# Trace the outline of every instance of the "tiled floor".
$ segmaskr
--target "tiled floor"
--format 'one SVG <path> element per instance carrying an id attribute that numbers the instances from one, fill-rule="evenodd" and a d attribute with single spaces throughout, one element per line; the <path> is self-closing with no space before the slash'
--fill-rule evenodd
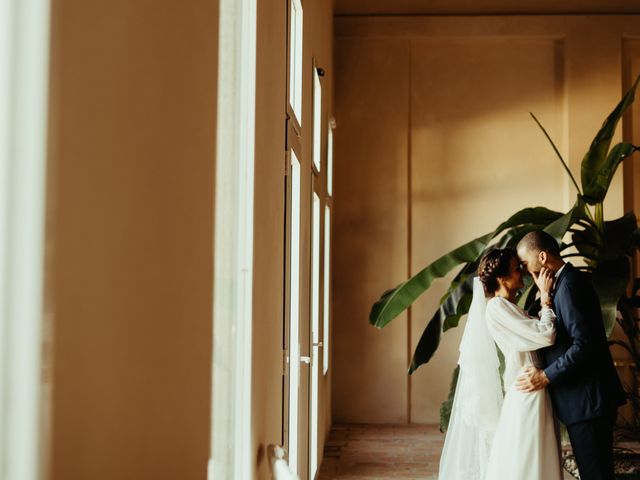
<path id="1" fill-rule="evenodd" d="M 319 480 L 342 479 L 358 480 L 391 479 L 412 479 L 433 480 L 437 479 L 439 459 L 445 436 L 440 433 L 437 426 L 413 425 L 334 425 L 326 444 L 324 459 L 320 468 Z M 565 479 L 572 479 L 571 475 L 566 474 Z"/>
<path id="2" fill-rule="evenodd" d="M 334 425 L 325 446 L 325 454 L 319 476 L 319 480 L 340 479 L 427 479 L 436 478 L 440 454 L 444 439 L 437 426 L 411 425 Z"/>

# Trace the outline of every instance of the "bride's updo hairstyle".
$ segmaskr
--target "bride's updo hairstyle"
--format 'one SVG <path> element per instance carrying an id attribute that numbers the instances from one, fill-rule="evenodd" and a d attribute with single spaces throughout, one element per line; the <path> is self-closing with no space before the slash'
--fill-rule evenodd
<path id="1" fill-rule="evenodd" d="M 509 276 L 510 270 L 511 258 L 517 258 L 516 250 L 509 248 L 502 249 L 494 248 L 486 253 L 481 259 L 479 264 L 477 273 L 483 286 L 486 297 L 492 297 L 494 293 L 499 287 L 498 278 L 504 278 Z"/>

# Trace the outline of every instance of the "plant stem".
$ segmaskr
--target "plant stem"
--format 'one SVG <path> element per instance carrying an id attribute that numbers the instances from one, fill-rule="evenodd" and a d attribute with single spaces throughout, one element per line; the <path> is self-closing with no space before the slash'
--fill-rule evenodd
<path id="1" fill-rule="evenodd" d="M 603 206 L 603 202 L 600 202 L 595 204 L 595 223 L 598 230 L 601 234 L 604 234 L 604 229 Z"/>
<path id="2" fill-rule="evenodd" d="M 555 152 L 569 176 L 575 187 L 578 193 L 582 196 L 582 192 L 580 190 L 577 183 L 567 165 L 554 143 L 544 128 L 533 113 L 531 111 L 530 114 L 539 127 L 543 132 L 546 137 L 551 144 Z"/>
<path id="3" fill-rule="evenodd" d="M 580 219 L 579 222 L 583 222 L 586 221 L 587 223 L 593 230 L 598 237 L 599 240 L 602 244 L 604 241 L 604 222 L 602 222 L 602 225 L 598 225 L 597 218 L 595 219 L 587 205 L 585 205 L 585 211 L 587 215 L 587 219 Z M 596 218 L 597 216 L 597 204 L 596 206 Z M 602 203 L 598 204 L 603 208 L 602 207 Z"/>

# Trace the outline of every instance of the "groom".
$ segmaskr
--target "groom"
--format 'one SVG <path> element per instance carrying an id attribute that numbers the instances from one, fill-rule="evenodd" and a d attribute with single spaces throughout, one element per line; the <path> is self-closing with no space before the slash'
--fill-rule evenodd
<path id="1" fill-rule="evenodd" d="M 571 265 L 562 260 L 557 242 L 544 231 L 533 231 L 524 236 L 517 246 L 517 253 L 522 263 L 533 276 L 537 275 L 544 266 L 555 273 L 553 308 L 557 318 L 556 344 L 540 350 L 546 369 L 528 368 L 516 386 L 520 391 L 529 392 L 548 387 L 556 415 L 566 426 L 582 480 L 610 480 L 614 479 L 613 466 L 613 431 L 617 414 L 617 408 L 625 403 L 626 397 L 613 363 L 607 341 L 598 297 L 587 276 Z"/>

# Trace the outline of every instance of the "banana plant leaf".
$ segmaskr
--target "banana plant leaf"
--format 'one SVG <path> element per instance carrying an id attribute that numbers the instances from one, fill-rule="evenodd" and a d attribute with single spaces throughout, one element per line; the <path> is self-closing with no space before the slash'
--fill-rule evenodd
<path id="1" fill-rule="evenodd" d="M 599 263 L 592 275 L 592 282 L 600 300 L 605 328 L 608 338 L 614 328 L 618 303 L 625 293 L 629 281 L 630 271 L 629 258 L 623 255 L 613 260 L 606 260 Z"/>
<path id="2" fill-rule="evenodd" d="M 477 259 L 464 265 L 462 269 L 456 275 L 450 284 L 448 289 L 445 293 L 441 298 L 439 304 L 442 304 L 449 296 L 460 284 L 466 280 L 469 275 L 474 275 L 477 270 L 479 260 L 484 253 L 480 254 Z"/>
<path id="3" fill-rule="evenodd" d="M 417 274 L 395 288 L 387 291 L 380 298 L 372 307 L 369 318 L 369 322 L 380 329 L 385 326 L 408 307 L 423 293 L 429 288 L 435 279 L 443 277 L 460 264 L 474 261 L 487 245 L 493 236 L 493 232 L 477 238 L 457 248 L 448 254 L 441 257 L 422 270 Z"/>
<path id="4" fill-rule="evenodd" d="M 469 272 L 476 272 L 478 259 L 470 263 L 462 270 L 468 273 L 451 286 L 441 301 L 440 306 L 429 321 L 418 342 L 409 369 L 409 374 L 413 373 L 419 366 L 429 361 L 439 346 L 442 333 L 451 328 L 457 327 L 461 317 L 467 313 L 471 304 L 473 289 L 473 279 L 474 275 Z M 512 247 L 521 239 L 523 235 L 533 230 L 540 229 L 540 224 L 516 226 L 505 233 L 493 247 L 501 248 Z"/>
<path id="5" fill-rule="evenodd" d="M 631 241 L 631 246 L 634 248 L 639 248 L 640 246 L 640 228 L 638 229 L 637 229 L 632 233 L 630 243 Z"/>
<path id="6" fill-rule="evenodd" d="M 627 157 L 631 155 L 640 148 L 630 143 L 617 143 L 608 154 L 605 160 L 598 171 L 593 174 L 588 187 L 585 186 L 585 191 L 589 192 L 589 198 L 595 203 L 603 201 L 615 173 L 620 163 Z"/>
<path id="7" fill-rule="evenodd" d="M 612 260 L 616 259 L 622 255 L 632 256 L 634 250 L 637 246 L 634 241 L 634 233 L 637 229 L 637 220 L 634 212 L 628 212 L 623 216 L 614 220 L 605 222 L 604 227 L 604 231 L 602 234 L 593 227 L 588 226 L 581 230 L 574 230 L 572 236 L 572 243 L 569 245 L 576 247 L 580 256 L 582 256 L 590 267 L 595 268 L 601 261 Z"/>
<path id="8" fill-rule="evenodd" d="M 526 310 L 533 301 L 536 294 L 535 283 L 531 275 L 525 275 L 524 280 L 525 286 L 522 292 L 519 296 L 517 302 L 518 306 Z"/>
<path id="9" fill-rule="evenodd" d="M 635 278 L 631 289 L 630 294 L 621 299 L 619 305 L 619 309 L 623 317 L 624 317 L 628 320 L 634 316 L 634 310 L 640 307 L 640 278 Z M 622 325 L 625 330 L 625 333 L 633 335 L 640 335 L 640 327 L 639 322 L 635 320 L 628 321 Z"/>
<path id="10" fill-rule="evenodd" d="M 589 266 L 594 266 L 598 263 L 596 260 L 602 247 L 602 240 L 601 235 L 593 226 L 581 229 L 574 229 L 571 238 L 571 242 L 569 245 L 563 246 L 563 250 L 569 247 L 575 247 L 580 255 L 584 258 Z"/>
<path id="11" fill-rule="evenodd" d="M 572 208 L 565 214 L 558 218 L 543 229 L 545 232 L 554 237 L 559 244 L 570 227 L 580 220 L 588 218 L 587 209 L 586 205 L 582 199 L 582 197 L 578 195 L 576 202 Z"/>
<path id="12" fill-rule="evenodd" d="M 545 226 L 555 221 L 564 215 L 560 212 L 555 211 L 542 207 L 530 207 L 521 210 L 515 213 L 504 222 L 498 226 L 493 235 L 494 237 L 511 228 L 524 225 L 534 225 Z"/>
<path id="13" fill-rule="evenodd" d="M 632 153 L 633 149 L 629 150 L 628 144 L 618 144 L 609 154 L 609 148 L 619 120 L 634 100 L 635 91 L 639 81 L 640 75 L 626 94 L 607 118 L 593 140 L 589 149 L 583 158 L 581 166 L 581 180 L 584 199 L 588 204 L 594 205 L 603 201 L 606 195 L 612 177 L 621 160 Z"/>
<path id="14" fill-rule="evenodd" d="M 477 265 L 478 257 L 462 270 L 468 273 L 457 279 L 442 299 L 439 307 L 430 319 L 419 340 L 409 366 L 409 374 L 415 372 L 421 364 L 428 363 L 440 344 L 442 333 L 453 327 L 457 327 L 461 317 L 469 311 L 473 292 L 473 273 Z M 571 225 L 584 216 L 584 203 L 579 197 L 575 205 L 570 211 L 563 215 L 544 208 L 534 209 L 528 208 L 515 213 L 510 219 L 502 223 L 495 232 L 501 232 L 509 228 L 494 246 L 499 248 L 514 247 L 523 236 L 530 231 L 545 227 L 537 222 L 543 220 L 551 221 L 544 229 L 551 235 L 557 238 L 562 238 Z M 528 219 L 536 222 L 522 225 Z M 477 255 L 482 256 L 484 251 Z M 472 264 L 473 270 L 469 269 Z"/>
<path id="15" fill-rule="evenodd" d="M 427 324 L 415 349 L 409 369 L 410 375 L 421 365 L 429 362 L 439 345 L 442 333 L 451 328 L 457 327 L 462 316 L 468 312 L 472 297 L 473 273 L 477 267 L 478 257 L 473 262 L 469 262 L 462 271 L 466 274 L 458 275 L 443 298 L 439 307 Z M 604 263 L 594 278 L 594 286 L 599 294 L 607 332 L 611 331 L 615 317 L 616 305 L 626 286 L 621 284 L 621 278 L 628 278 L 629 272 L 624 270 L 615 270 L 621 263 Z M 554 215 L 546 218 L 557 217 L 543 229 L 559 241 L 563 238 L 567 231 L 580 220 L 586 220 L 588 216 L 586 205 L 579 195 L 574 206 L 568 213 L 558 217 Z M 605 231 L 610 233 L 613 238 L 628 238 L 637 226 L 635 215 L 630 213 L 619 219 L 605 223 Z M 510 230 L 494 246 L 500 248 L 513 247 L 526 232 L 541 228 L 537 223 L 532 225 L 521 225 Z M 527 286 L 527 290 L 519 303 L 524 308 L 531 303 L 535 291 L 532 284 Z M 518 224 L 526 217 L 520 211 L 512 217 L 512 221 Z M 507 228 L 508 222 L 504 222 L 497 230 Z M 625 243 L 616 249 L 619 255 L 623 246 L 629 248 Z M 615 245 L 621 240 L 612 240 L 611 245 Z"/>
<path id="16" fill-rule="evenodd" d="M 524 209 L 514 214 L 494 231 L 479 237 L 461 246 L 439 258 L 412 277 L 398 286 L 383 293 L 380 299 L 373 304 L 369 316 L 369 323 L 379 328 L 383 327 L 405 310 L 422 294 L 429 288 L 434 280 L 443 277 L 460 265 L 474 262 L 484 251 L 490 242 L 507 229 L 525 224 L 536 225 L 540 228 L 560 218 L 563 214 L 542 207 Z"/>
<path id="17" fill-rule="evenodd" d="M 605 222 L 604 229 L 604 238 L 603 247 L 600 252 L 600 258 L 606 260 L 611 259 L 615 259 L 622 255 L 632 255 L 635 247 L 633 243 L 633 236 L 638 227 L 637 224 L 637 219 L 634 212 L 630 211 L 620 218 L 610 221 Z"/>
<path id="18" fill-rule="evenodd" d="M 473 276 L 468 276 L 463 282 L 459 284 L 443 302 L 427 324 L 416 347 L 409 369 L 409 374 L 411 374 L 421 365 L 429 361 L 437 349 L 440 342 L 441 334 L 443 330 L 443 321 L 449 322 L 449 328 L 457 324 L 462 316 L 468 312 L 471 303 L 473 290 Z"/>
<path id="19" fill-rule="evenodd" d="M 455 397 L 455 393 L 460 369 L 458 364 L 453 372 L 452 379 L 447 400 L 442 403 L 440 409 L 440 431 L 445 434 L 448 429 L 449 422 L 452 410 L 453 402 Z"/>

